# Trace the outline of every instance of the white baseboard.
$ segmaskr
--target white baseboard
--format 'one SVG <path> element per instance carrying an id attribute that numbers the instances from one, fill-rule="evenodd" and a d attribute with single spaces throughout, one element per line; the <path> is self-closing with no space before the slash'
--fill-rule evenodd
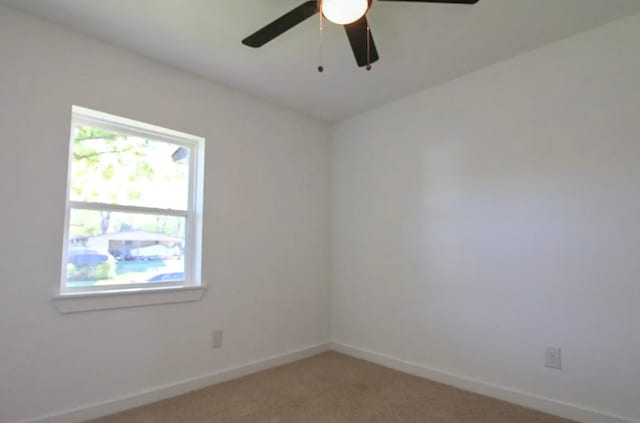
<path id="1" fill-rule="evenodd" d="M 331 346 L 331 350 L 368 361 L 406 373 L 483 395 L 544 412 L 561 417 L 585 423 L 640 423 L 640 420 L 610 414 L 579 405 L 567 403 L 522 391 L 487 383 L 403 360 L 341 343 L 333 342 Z"/>
<path id="2" fill-rule="evenodd" d="M 76 423 L 108 415 L 168 398 L 244 376 L 322 353 L 329 350 L 329 344 L 320 344 L 270 357 L 233 368 L 223 370 L 205 375 L 184 380 L 174 383 L 156 387 L 118 398 L 32 419 L 20 421 L 15 423 Z"/>
<path id="3" fill-rule="evenodd" d="M 365 360 L 410 374 L 523 406 L 584 423 L 640 423 L 640 420 L 610 414 L 579 405 L 567 403 L 537 395 L 472 379 L 349 345 L 335 342 L 328 344 L 320 344 L 270 357 L 240 366 L 165 385 L 117 398 L 28 420 L 24 420 L 14 423 L 76 423 L 104 416 L 172 397 L 278 366 L 312 356 L 331 350 Z"/>

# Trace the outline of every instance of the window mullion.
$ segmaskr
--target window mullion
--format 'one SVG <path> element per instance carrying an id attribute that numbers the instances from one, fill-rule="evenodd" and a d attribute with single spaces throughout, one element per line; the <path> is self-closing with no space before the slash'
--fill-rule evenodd
<path id="1" fill-rule="evenodd" d="M 188 218 L 190 214 L 189 211 L 155 208 L 150 207 L 130 206 L 91 202 L 69 201 L 69 207 L 75 209 L 118 212 L 142 214 L 161 215 L 183 217 Z"/>

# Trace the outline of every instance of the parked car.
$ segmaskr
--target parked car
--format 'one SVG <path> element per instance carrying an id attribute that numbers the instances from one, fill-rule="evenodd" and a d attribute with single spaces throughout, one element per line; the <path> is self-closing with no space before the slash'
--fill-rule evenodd
<path id="1" fill-rule="evenodd" d="M 167 273 L 162 273 L 154 276 L 149 279 L 148 278 L 148 282 L 164 282 L 177 281 L 181 281 L 185 280 L 185 272 L 169 272 Z"/>
<path id="2" fill-rule="evenodd" d="M 100 252 L 96 250 L 82 247 L 74 247 L 69 249 L 68 254 L 68 263 L 71 263 L 75 265 L 96 265 L 104 263 L 108 261 L 111 256 L 107 253 Z"/>
<path id="3" fill-rule="evenodd" d="M 134 260 L 152 260 L 159 259 L 178 258 L 183 254 L 178 246 L 168 247 L 164 245 L 160 244 L 156 244 L 149 246 L 131 249 L 129 253 L 130 257 Z"/>
<path id="4" fill-rule="evenodd" d="M 70 247 L 67 253 L 67 277 L 69 281 L 80 280 L 91 280 L 110 279 L 115 277 L 115 259 L 108 253 L 83 247 Z"/>

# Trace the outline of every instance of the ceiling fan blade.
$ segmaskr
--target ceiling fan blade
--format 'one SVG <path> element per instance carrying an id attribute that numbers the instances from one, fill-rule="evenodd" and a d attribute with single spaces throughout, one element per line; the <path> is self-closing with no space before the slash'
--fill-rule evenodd
<path id="1" fill-rule="evenodd" d="M 379 57 L 371 32 L 367 30 L 368 26 L 368 22 L 365 15 L 356 22 L 344 26 L 357 63 L 359 67 L 365 66 L 369 64 L 377 61 Z M 369 43 L 367 42 L 367 38 L 369 38 Z"/>
<path id="2" fill-rule="evenodd" d="M 399 2 L 413 2 L 432 3 L 436 3 L 457 4 L 474 4 L 478 3 L 479 0 L 379 0 L 377 1 Z"/>
<path id="3" fill-rule="evenodd" d="M 297 7 L 254 33 L 243 40 L 242 43 L 248 46 L 256 48 L 260 47 L 312 16 L 319 12 L 317 0 L 310 0 Z"/>

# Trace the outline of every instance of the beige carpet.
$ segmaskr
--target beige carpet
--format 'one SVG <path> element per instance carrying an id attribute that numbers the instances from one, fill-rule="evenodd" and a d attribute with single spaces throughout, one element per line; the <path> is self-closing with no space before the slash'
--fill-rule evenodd
<path id="1" fill-rule="evenodd" d="M 395 423 L 459 423 L 565 423 L 569 421 L 408 375 L 373 364 L 332 352 L 310 358 L 177 397 L 93 421 L 95 423 L 179 423 L 251 423 L 255 422 L 278 423 Z"/>

